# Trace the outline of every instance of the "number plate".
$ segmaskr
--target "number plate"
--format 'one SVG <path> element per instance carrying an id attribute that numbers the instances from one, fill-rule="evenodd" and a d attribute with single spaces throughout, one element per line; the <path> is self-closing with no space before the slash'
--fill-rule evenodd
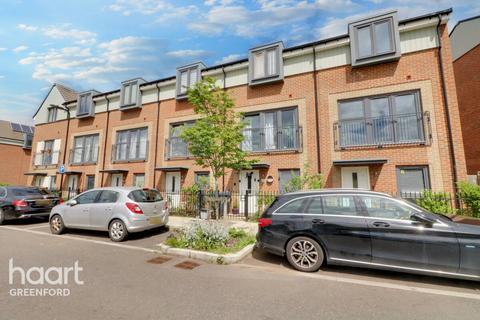
<path id="1" fill-rule="evenodd" d="M 151 217 L 149 221 L 150 223 L 151 224 L 160 224 L 162 221 L 163 220 L 159 217 L 152 217 L 152 219 Z"/>
<path id="2" fill-rule="evenodd" d="M 45 199 L 41 200 L 36 200 L 35 202 L 36 206 L 50 206 L 51 204 L 51 200 Z"/>

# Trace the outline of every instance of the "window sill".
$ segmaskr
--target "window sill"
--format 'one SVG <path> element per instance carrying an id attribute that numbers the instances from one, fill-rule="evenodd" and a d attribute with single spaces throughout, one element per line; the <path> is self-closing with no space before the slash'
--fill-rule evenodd
<path id="1" fill-rule="evenodd" d="M 139 108 L 142 106 L 136 103 L 134 103 L 132 104 L 122 105 L 118 108 L 121 110 L 129 110 Z"/>
<path id="2" fill-rule="evenodd" d="M 147 159 L 134 159 L 130 160 L 113 160 L 112 162 L 113 164 L 122 163 L 134 163 L 147 162 Z"/>
<path id="3" fill-rule="evenodd" d="M 283 76 L 282 76 L 279 74 L 277 74 L 277 75 L 259 78 L 251 79 L 249 83 L 250 86 L 260 85 L 263 84 L 272 83 L 280 81 L 283 81 Z"/>
<path id="4" fill-rule="evenodd" d="M 98 163 L 96 162 L 85 162 L 83 163 L 69 163 L 70 166 L 82 166 L 95 165 Z"/>
<path id="5" fill-rule="evenodd" d="M 269 150 L 260 150 L 256 151 L 242 150 L 250 154 L 265 154 L 290 153 L 301 153 L 302 151 L 301 149 L 297 148 L 295 149 L 287 149 Z"/>

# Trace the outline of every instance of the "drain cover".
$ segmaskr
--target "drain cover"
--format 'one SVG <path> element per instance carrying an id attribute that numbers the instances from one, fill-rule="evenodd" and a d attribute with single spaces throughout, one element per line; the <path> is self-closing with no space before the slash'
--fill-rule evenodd
<path id="1" fill-rule="evenodd" d="M 175 267 L 179 268 L 184 269 L 190 270 L 195 268 L 201 265 L 197 263 L 192 261 L 184 261 L 180 263 L 175 265 Z"/>
<path id="2" fill-rule="evenodd" d="M 159 256 L 154 258 L 153 258 L 147 261 L 147 263 L 157 264 L 161 264 L 171 260 L 172 258 L 164 256 Z"/>

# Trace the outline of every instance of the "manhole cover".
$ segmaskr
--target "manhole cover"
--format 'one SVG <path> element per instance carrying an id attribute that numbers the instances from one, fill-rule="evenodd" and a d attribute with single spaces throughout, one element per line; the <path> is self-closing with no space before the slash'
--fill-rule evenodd
<path id="1" fill-rule="evenodd" d="M 172 258 L 164 256 L 159 256 L 154 258 L 153 258 L 147 261 L 147 263 L 157 264 L 161 264 L 171 260 Z"/>
<path id="2" fill-rule="evenodd" d="M 179 268 L 184 269 L 190 270 L 195 268 L 201 265 L 197 263 L 192 261 L 184 261 L 180 263 L 175 265 L 175 267 Z"/>

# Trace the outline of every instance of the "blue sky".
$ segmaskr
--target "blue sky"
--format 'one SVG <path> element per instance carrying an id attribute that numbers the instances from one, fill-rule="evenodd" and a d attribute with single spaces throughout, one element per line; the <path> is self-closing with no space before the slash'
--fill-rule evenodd
<path id="1" fill-rule="evenodd" d="M 143 0 L 97 0 L 69 1 L 33 0 L 29 1 L 13 0 L 0 0 L 0 119 L 32 124 L 31 118 L 52 83 L 59 82 L 80 91 L 94 88 L 101 91 L 117 89 L 122 81 L 136 77 L 142 77 L 148 81 L 173 75 L 177 66 L 201 60 L 209 66 L 215 64 L 245 57 L 249 48 L 281 39 L 288 46 L 346 33 L 348 22 L 376 11 L 397 8 L 401 19 L 452 7 L 454 11 L 450 24 L 450 29 L 458 20 L 480 14 L 480 0 L 306 0 L 302 1 L 282 0 L 259 0 L 253 1 L 229 0 L 179 1 Z"/>

